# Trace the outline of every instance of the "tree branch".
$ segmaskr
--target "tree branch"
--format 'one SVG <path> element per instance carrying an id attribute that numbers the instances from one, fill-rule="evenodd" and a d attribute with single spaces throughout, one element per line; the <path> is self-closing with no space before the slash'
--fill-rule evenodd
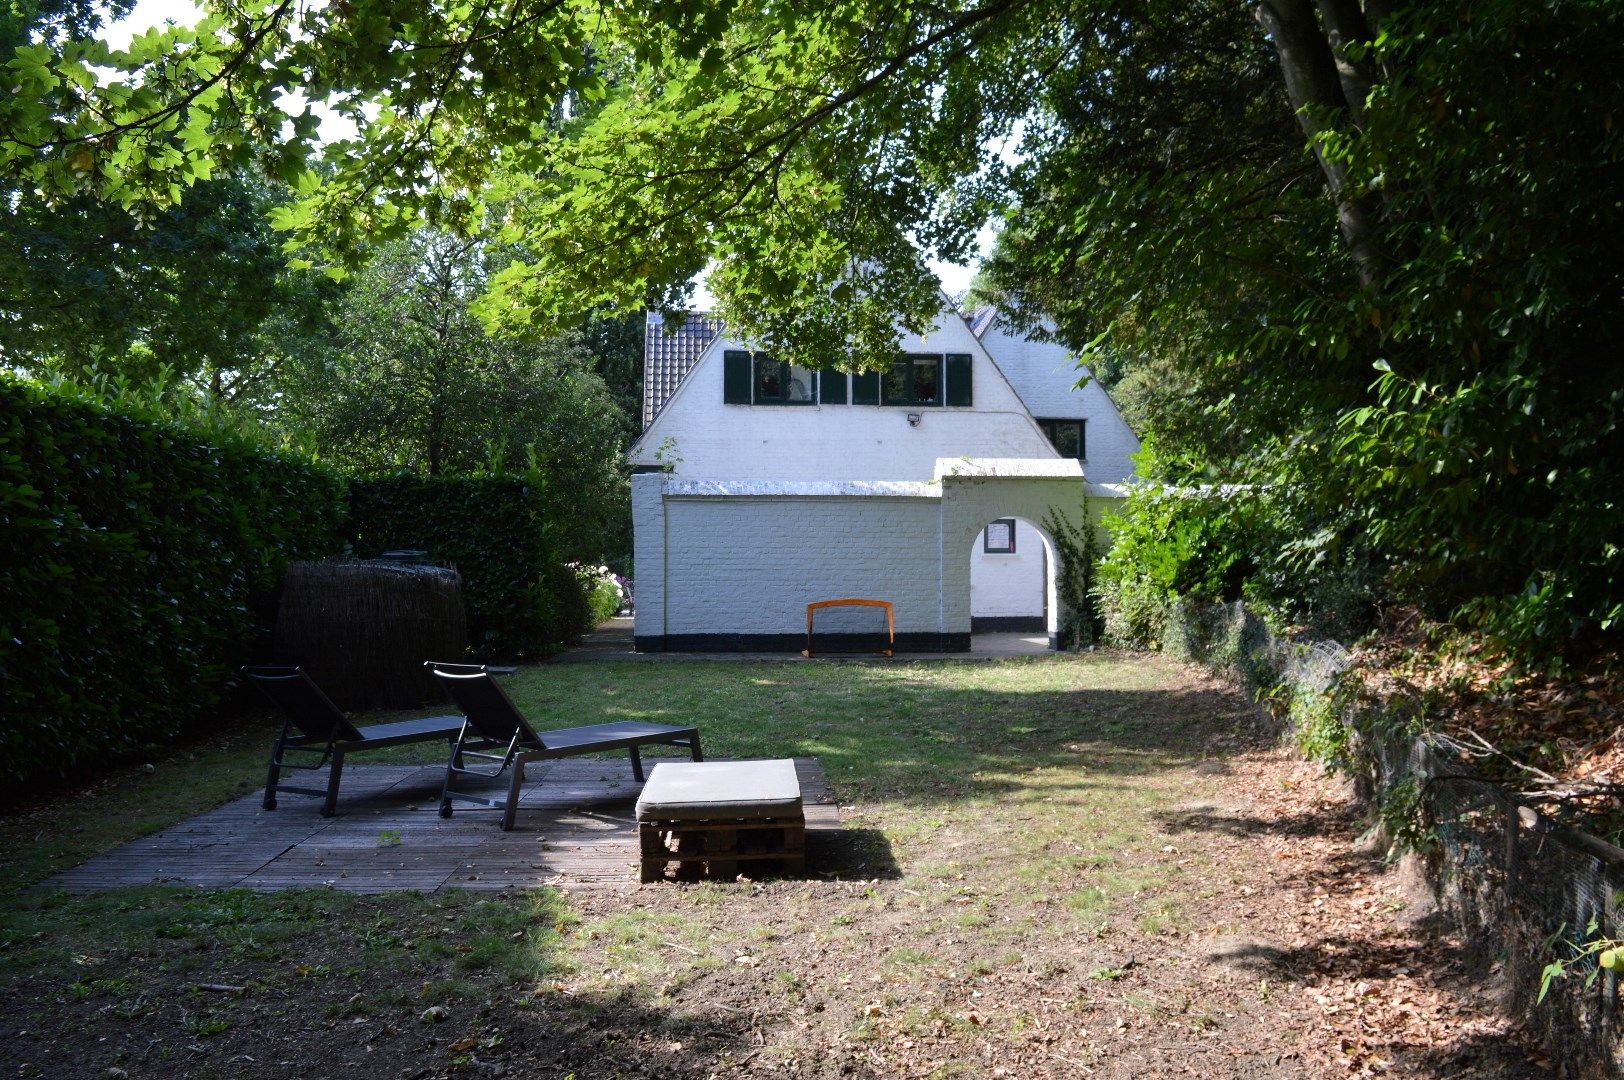
<path id="1" fill-rule="evenodd" d="M 1253 15 L 1269 36 L 1279 56 L 1289 99 L 1304 133 L 1308 137 L 1337 204 L 1339 226 L 1353 258 L 1361 284 L 1372 290 L 1382 281 L 1385 262 L 1374 200 L 1351 189 L 1345 163 L 1326 151 L 1326 135 L 1335 131 L 1337 118 L 1349 116 L 1350 110 L 1330 43 L 1309 0 L 1259 0 Z"/>

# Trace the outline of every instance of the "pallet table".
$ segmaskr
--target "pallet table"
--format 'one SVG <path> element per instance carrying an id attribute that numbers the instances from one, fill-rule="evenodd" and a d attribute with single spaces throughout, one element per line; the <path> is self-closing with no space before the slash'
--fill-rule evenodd
<path id="1" fill-rule="evenodd" d="M 640 878 L 644 883 L 662 880 L 670 863 L 676 863 L 679 876 L 696 876 L 703 870 L 712 878 L 733 879 L 740 863 L 777 863 L 786 876 L 805 872 L 805 813 L 794 761 L 783 759 L 770 761 L 662 763 L 652 771 L 636 806 L 640 845 Z"/>

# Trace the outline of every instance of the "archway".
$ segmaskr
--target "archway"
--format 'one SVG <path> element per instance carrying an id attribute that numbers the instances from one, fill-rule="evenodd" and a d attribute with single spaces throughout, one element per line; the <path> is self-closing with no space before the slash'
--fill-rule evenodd
<path id="1" fill-rule="evenodd" d="M 1024 517 L 1012 515 L 987 521 L 974 535 L 970 549 L 970 602 L 972 651 L 1005 655 L 1037 654 L 1048 651 L 1057 637 L 1059 615 L 1056 588 L 1056 555 L 1053 541 L 1042 527 Z"/>

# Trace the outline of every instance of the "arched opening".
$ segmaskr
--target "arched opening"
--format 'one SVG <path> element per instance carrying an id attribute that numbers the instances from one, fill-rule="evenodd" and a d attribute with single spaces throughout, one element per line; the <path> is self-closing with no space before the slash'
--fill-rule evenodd
<path id="1" fill-rule="evenodd" d="M 1059 617 L 1056 589 L 1056 556 L 1053 542 L 1044 529 L 1025 518 L 1013 515 L 990 520 L 974 535 L 969 553 L 970 565 L 972 651 L 1012 656 L 1047 652 L 1056 638 Z"/>

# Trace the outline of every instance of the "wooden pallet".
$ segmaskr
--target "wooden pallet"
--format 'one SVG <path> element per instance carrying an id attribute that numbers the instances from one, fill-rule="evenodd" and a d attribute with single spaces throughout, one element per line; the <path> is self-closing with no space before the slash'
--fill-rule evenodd
<path id="1" fill-rule="evenodd" d="M 675 863 L 678 880 L 691 880 L 703 875 L 722 881 L 736 878 L 740 863 L 777 865 L 781 873 L 789 877 L 805 873 L 805 815 L 764 819 L 639 821 L 640 855 L 640 880 L 645 883 L 663 880 L 670 865 Z"/>

